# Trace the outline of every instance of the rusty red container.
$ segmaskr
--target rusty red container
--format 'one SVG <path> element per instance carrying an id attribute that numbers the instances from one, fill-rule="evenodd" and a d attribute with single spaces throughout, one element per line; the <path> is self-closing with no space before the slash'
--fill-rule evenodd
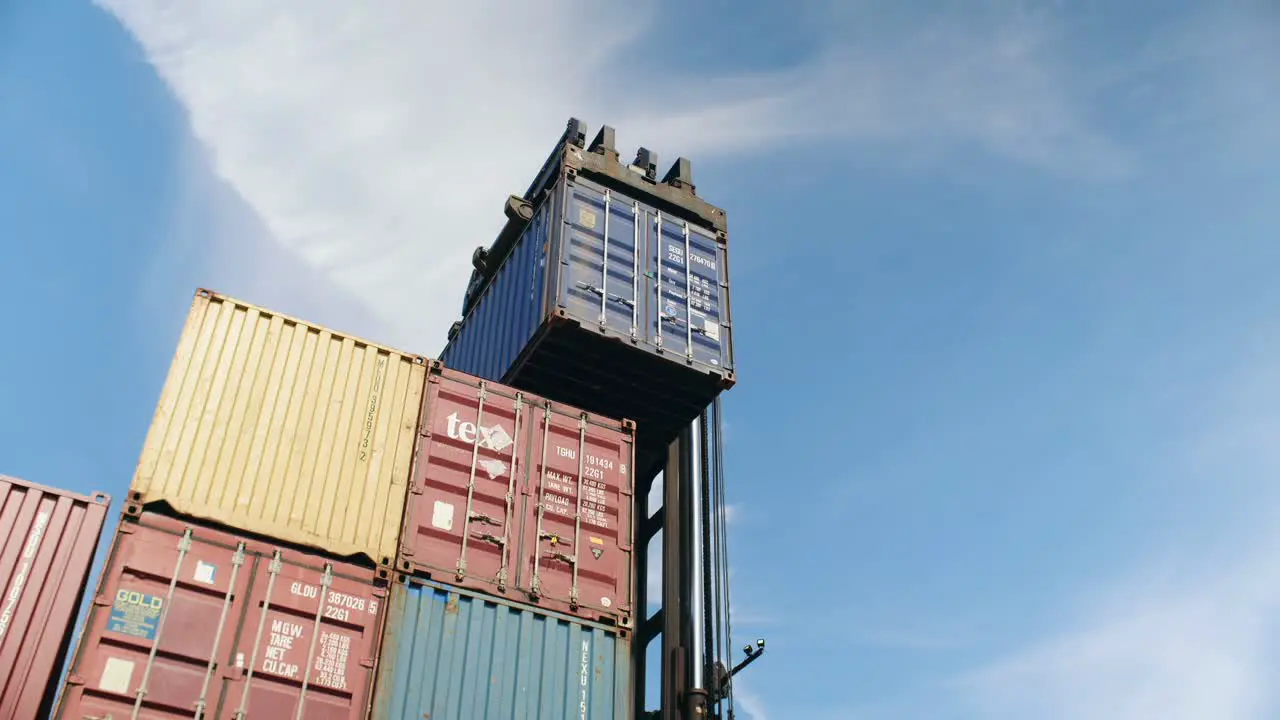
<path id="1" fill-rule="evenodd" d="M 634 423 L 600 416 L 444 367 L 436 361 L 429 366 L 417 454 L 398 561 L 402 572 L 621 627 L 631 628 L 634 585 L 632 566 L 633 518 Z"/>
<path id="2" fill-rule="evenodd" d="M 111 499 L 104 494 L 83 495 L 0 475 L 0 685 L 0 687 L 0 717 L 9 720 L 42 720 L 47 717 L 58 685 L 57 675 L 65 661 Z"/>
<path id="3" fill-rule="evenodd" d="M 150 720 L 185 718 L 264 720 L 353 720 L 367 717 L 384 615 L 385 586 L 372 569 L 165 516 L 145 512 L 122 519 L 54 718 L 135 718 Z"/>

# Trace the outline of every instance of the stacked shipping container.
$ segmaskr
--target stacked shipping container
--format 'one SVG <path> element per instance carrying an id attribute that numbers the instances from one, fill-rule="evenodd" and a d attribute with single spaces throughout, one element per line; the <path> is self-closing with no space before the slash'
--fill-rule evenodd
<path id="1" fill-rule="evenodd" d="M 346 718 L 630 718 L 634 705 L 632 665 L 636 581 L 633 558 L 635 479 L 652 479 L 670 443 L 734 378 L 724 213 L 696 196 L 683 159 L 659 182 L 652 155 L 643 149 L 633 165 L 620 164 L 608 127 L 588 146 L 581 124 L 574 120 L 525 195 L 508 198 L 506 227 L 491 247 L 477 250 L 461 322 L 451 329 L 443 363 L 397 351 L 205 290 L 197 291 L 155 413 L 55 718 Z M 0 610 L 0 717 L 43 717 L 105 514 L 106 497 L 77 498 L 0 479 L 6 544 L 0 550 L 5 605 Z"/>
<path id="2" fill-rule="evenodd" d="M 508 212 L 508 224 L 492 247 L 478 251 L 461 322 L 455 324 L 441 358 L 447 365 L 608 416 L 632 418 L 640 429 L 638 455 L 642 474 L 654 475 L 669 445 L 722 391 L 735 383 L 725 213 L 696 195 L 683 159 L 659 182 L 656 175 L 656 157 L 643 149 L 632 166 L 620 163 L 607 127 L 588 145 L 583 125 L 574 119 L 522 200 L 535 208 L 531 214 Z"/>
<path id="3" fill-rule="evenodd" d="M 633 678 L 629 637 L 612 628 L 529 606 L 496 600 L 455 588 L 415 580 L 393 593 L 373 717 L 385 720 L 413 720 L 434 719 L 621 720 L 630 717 Z"/>
<path id="4" fill-rule="evenodd" d="M 193 718 L 256 718 L 344 720 L 364 717 L 370 699 L 387 592 L 372 569 L 254 538 L 243 532 L 216 530 L 197 523 L 144 511 L 120 524 L 57 717 L 78 720 L 86 717 Z"/>
<path id="5" fill-rule="evenodd" d="M 9 720 L 42 720 L 48 716 L 57 687 L 58 675 L 70 646 L 75 623 L 111 501 L 103 492 L 85 496 L 0 475 L 0 684 L 0 717 Z"/>
<path id="6" fill-rule="evenodd" d="M 429 377 L 421 427 L 422 441 L 405 518 L 400 557 L 401 571 L 626 627 L 631 626 L 632 564 L 631 554 L 633 443 L 633 423 L 596 416 L 433 364 Z"/>
<path id="7" fill-rule="evenodd" d="M 631 165 L 620 162 L 612 129 L 604 126 L 589 144 L 584 124 L 573 119 L 524 196 L 507 199 L 507 224 L 492 245 L 473 254 L 474 270 L 463 300 L 463 318 L 452 326 L 442 360 L 452 367 L 606 416 L 632 418 L 636 428 L 635 497 L 642 512 L 650 483 L 663 468 L 672 442 L 704 413 L 736 380 L 729 290 L 726 213 L 697 196 L 687 160 L 679 159 L 659 181 L 655 155 L 642 147 Z M 629 717 L 644 704 L 640 701 L 618 714 Z M 669 515 L 683 508 L 664 508 Z"/>
<path id="8" fill-rule="evenodd" d="M 389 568 L 393 563 L 415 445 L 426 360 L 200 289 L 189 314 L 131 485 L 130 502 L 144 507 L 162 503 L 182 515 L 223 524 Z"/>
<path id="9" fill-rule="evenodd" d="M 125 510 L 55 718 L 120 717 L 364 718 L 368 715 L 389 584 L 398 547 L 426 376 L 426 360 L 201 289 L 195 296 L 138 463 Z"/>
<path id="10" fill-rule="evenodd" d="M 406 719 L 460 717 L 567 717 L 613 717 L 631 698 L 633 424 L 588 413 L 202 289 L 196 295 L 160 398 L 99 587 L 55 717 L 222 718 Z M 502 672 L 480 693 L 474 671 L 452 664 L 477 652 Z M 449 714 L 480 703 L 498 714 Z M 424 684 L 442 661 L 451 667 L 449 676 Z"/>
<path id="11" fill-rule="evenodd" d="M 626 718 L 614 710 L 631 707 L 631 628 L 633 623 L 632 508 L 634 424 L 596 415 L 431 363 L 428 370 L 417 453 L 398 558 L 401 581 L 393 588 L 373 717 L 379 720 L 417 720 L 421 718 Z"/>

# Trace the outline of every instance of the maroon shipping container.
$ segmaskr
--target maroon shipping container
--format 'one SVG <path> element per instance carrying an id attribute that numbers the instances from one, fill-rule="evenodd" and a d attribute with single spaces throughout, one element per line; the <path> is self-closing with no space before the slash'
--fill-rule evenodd
<path id="1" fill-rule="evenodd" d="M 590 414 L 432 363 L 429 369 L 419 444 L 401 543 L 399 569 L 408 573 L 624 627 L 632 626 L 632 516 L 634 423 Z"/>
<path id="2" fill-rule="evenodd" d="M 367 717 L 384 614 L 385 589 L 373 570 L 151 513 L 121 520 L 55 719 L 130 718 L 153 720 L 184 718 L 263 720 L 349 720 Z"/>
<path id="3" fill-rule="evenodd" d="M 0 718 L 7 720 L 42 720 L 47 717 L 59 680 L 57 676 L 65 660 L 111 499 L 102 493 L 85 496 L 0 475 L 0 592 L 0 709 Z"/>

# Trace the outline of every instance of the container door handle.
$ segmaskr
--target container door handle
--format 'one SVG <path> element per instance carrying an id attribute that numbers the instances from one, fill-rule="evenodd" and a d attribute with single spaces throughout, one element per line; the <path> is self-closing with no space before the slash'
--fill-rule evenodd
<path id="1" fill-rule="evenodd" d="M 487 395 L 487 384 L 482 380 L 478 392 L 477 416 L 476 421 L 477 435 L 472 444 L 472 452 L 467 490 L 467 500 L 460 552 L 456 567 L 456 580 L 462 580 L 466 575 L 466 556 L 470 534 L 470 525 L 473 515 L 474 495 L 480 444 L 479 429 L 484 427 L 484 408 Z"/>
<path id="2" fill-rule="evenodd" d="M 505 500 L 504 519 L 502 523 L 503 533 L 500 539 L 494 538 L 502 548 L 502 555 L 498 578 L 498 587 L 499 591 L 505 591 L 508 579 L 509 553 L 509 538 L 510 528 L 513 521 L 515 486 L 519 457 L 517 451 L 522 445 L 513 439 L 511 454 L 508 470 L 509 475 L 508 484 Z M 520 438 L 521 428 L 521 417 L 523 405 L 523 393 L 517 393 L 514 404 L 514 415 L 512 431 L 516 438 Z"/>
<path id="3" fill-rule="evenodd" d="M 541 553 L 538 549 L 546 535 L 543 530 L 545 513 L 545 489 L 547 470 L 547 449 L 550 433 L 551 408 L 549 404 L 544 406 L 543 421 L 543 433 L 539 477 L 537 512 L 537 519 L 533 573 L 530 586 L 529 595 L 535 599 L 539 597 L 541 592 L 540 581 Z"/>

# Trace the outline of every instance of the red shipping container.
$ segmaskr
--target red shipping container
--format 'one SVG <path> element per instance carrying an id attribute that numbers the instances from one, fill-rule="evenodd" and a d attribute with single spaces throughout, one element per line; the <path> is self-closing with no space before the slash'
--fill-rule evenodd
<path id="1" fill-rule="evenodd" d="M 42 720 L 47 717 L 70 642 L 111 500 L 103 493 L 86 496 L 0 475 L 0 698 L 0 718 L 7 720 Z"/>
<path id="2" fill-rule="evenodd" d="M 418 447 L 399 558 L 400 571 L 623 627 L 632 627 L 632 576 L 634 423 L 592 414 L 444 367 L 436 361 L 429 368 Z"/>
<path id="3" fill-rule="evenodd" d="M 372 569 L 151 513 L 122 520 L 55 718 L 137 718 L 143 720 L 178 718 L 265 720 L 351 720 L 367 717 L 384 614 L 385 586 Z"/>

